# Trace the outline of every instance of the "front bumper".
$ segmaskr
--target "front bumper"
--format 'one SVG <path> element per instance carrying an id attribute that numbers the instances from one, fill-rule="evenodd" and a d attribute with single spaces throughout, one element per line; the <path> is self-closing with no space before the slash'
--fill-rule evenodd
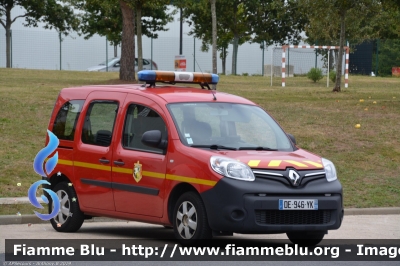
<path id="1" fill-rule="evenodd" d="M 324 179 L 314 181 L 301 188 L 293 188 L 286 186 L 281 183 L 263 179 L 257 179 L 252 182 L 241 181 L 228 178 L 222 178 L 213 188 L 201 194 L 203 200 L 207 211 L 208 219 L 211 229 L 217 232 L 236 233 L 246 233 L 263 234 L 282 233 L 296 231 L 306 231 L 311 232 L 332 230 L 340 228 L 343 217 L 342 196 L 342 187 L 339 181 L 328 182 Z M 318 199 L 318 210 L 279 210 L 279 199 Z"/>

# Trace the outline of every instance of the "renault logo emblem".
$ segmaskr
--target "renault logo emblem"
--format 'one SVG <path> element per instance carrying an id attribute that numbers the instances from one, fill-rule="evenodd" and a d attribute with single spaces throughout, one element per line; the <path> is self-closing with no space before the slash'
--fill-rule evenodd
<path id="1" fill-rule="evenodd" d="M 289 170 L 289 177 L 292 182 L 294 186 L 298 186 L 299 184 L 300 175 L 294 170 L 290 169 L 292 170 Z"/>

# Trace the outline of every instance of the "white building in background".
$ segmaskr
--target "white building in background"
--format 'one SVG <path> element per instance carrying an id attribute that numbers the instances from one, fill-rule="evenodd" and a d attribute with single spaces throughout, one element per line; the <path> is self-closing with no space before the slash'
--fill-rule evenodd
<path id="1" fill-rule="evenodd" d="M 89 67 L 96 65 L 114 56 L 114 47 L 107 43 L 106 38 L 96 35 L 87 40 L 73 31 L 69 36 L 62 36 L 62 43 L 56 30 L 47 30 L 42 27 L 23 27 L 24 18 L 19 18 L 12 26 L 12 67 L 18 68 L 59 70 L 61 65 L 61 70 L 73 70 L 84 71 Z M 143 58 L 152 58 L 158 64 L 158 69 L 167 70 L 174 70 L 174 57 L 179 54 L 179 38 L 180 26 L 179 12 L 175 15 L 174 20 L 165 27 L 170 30 L 158 32 L 159 38 L 152 40 L 143 36 Z M 273 54 L 273 47 L 267 47 L 264 51 L 264 61 L 263 52 L 258 43 L 245 43 L 239 47 L 237 61 L 237 74 L 247 73 L 251 75 L 263 73 L 263 64 L 268 65 L 281 66 L 281 53 L 277 52 Z M 188 35 L 190 29 L 187 23 L 183 23 L 183 45 L 182 50 L 187 62 L 187 71 L 196 71 L 211 72 L 212 66 L 211 48 L 208 52 L 200 52 L 201 41 Z M 312 54 L 307 56 L 293 54 L 290 64 L 295 65 L 293 69 L 302 73 L 308 69 L 314 66 L 315 58 Z M 5 29 L 0 26 L 0 67 L 6 67 Z M 227 74 L 231 74 L 232 54 L 232 45 L 228 50 L 228 57 L 226 61 L 226 68 Z M 16 6 L 12 11 L 12 17 L 22 14 L 23 10 Z M 222 72 L 222 64 L 218 53 L 218 72 Z M 317 66 L 323 67 L 320 61 Z M 120 56 L 120 46 L 117 50 Z"/>

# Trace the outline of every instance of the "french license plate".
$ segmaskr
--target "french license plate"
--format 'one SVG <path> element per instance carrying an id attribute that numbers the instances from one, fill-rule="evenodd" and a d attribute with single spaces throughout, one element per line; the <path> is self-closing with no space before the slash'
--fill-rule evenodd
<path id="1" fill-rule="evenodd" d="M 318 210 L 318 200 L 316 199 L 279 199 L 279 210 Z"/>

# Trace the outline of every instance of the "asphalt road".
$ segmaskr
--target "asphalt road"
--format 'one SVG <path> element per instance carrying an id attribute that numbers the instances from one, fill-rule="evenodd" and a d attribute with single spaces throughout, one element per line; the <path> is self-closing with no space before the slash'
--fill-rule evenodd
<path id="1" fill-rule="evenodd" d="M 0 225 L 0 260 L 9 265 L 8 262 L 4 262 L 5 243 L 5 239 L 60 239 L 61 242 L 64 239 L 157 239 L 164 240 L 173 239 L 173 231 L 158 225 L 152 225 L 135 222 L 92 222 L 90 223 L 84 223 L 81 229 L 75 233 L 58 233 L 52 228 L 50 224 L 26 224 Z M 339 230 L 330 231 L 325 237 L 325 239 L 400 239 L 400 215 L 359 215 L 357 216 L 345 216 L 342 226 Z M 242 265 L 308 265 L 358 265 L 363 266 L 378 265 L 383 266 L 388 265 L 398 265 L 398 259 L 397 261 L 371 262 L 348 262 L 344 261 L 326 262 L 255 262 L 251 261 L 245 262 L 203 262 L 199 261 L 177 262 L 134 262 L 135 265 L 187 265 L 191 266 L 200 265 L 227 265 L 231 266 Z M 285 239 L 289 245 L 289 242 L 284 234 L 268 235 L 244 235 L 236 234 L 232 237 L 218 237 L 221 239 L 227 239 L 233 243 L 243 241 L 248 241 L 252 239 L 263 239 L 268 243 L 273 243 L 280 239 Z M 71 265 L 110 265 L 111 262 L 71 262 Z M 132 265 L 133 262 L 112 262 L 113 266 L 126 265 Z"/>

